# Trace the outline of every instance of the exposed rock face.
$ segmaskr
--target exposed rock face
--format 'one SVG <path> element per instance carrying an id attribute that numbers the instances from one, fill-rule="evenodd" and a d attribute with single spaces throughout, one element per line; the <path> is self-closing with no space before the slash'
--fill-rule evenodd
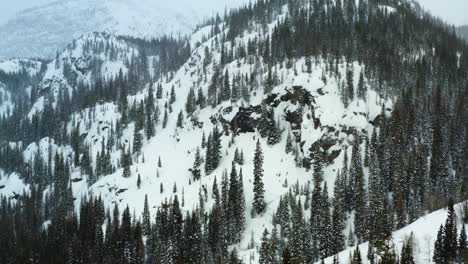
<path id="1" fill-rule="evenodd" d="M 245 108 L 241 107 L 238 112 L 231 121 L 230 124 L 231 130 L 235 132 L 236 133 L 244 133 L 255 132 L 255 128 L 257 127 L 257 117 L 254 115 L 262 113 L 261 112 L 261 106 L 252 106 Z"/>
<path id="2" fill-rule="evenodd" d="M 281 101 L 288 101 L 292 103 L 292 104 L 296 104 L 298 103 L 303 106 L 308 105 L 306 106 L 311 106 L 311 105 L 314 101 L 313 97 L 312 96 L 309 91 L 305 90 L 302 86 L 294 86 L 293 85 L 292 90 L 293 91 L 289 90 L 288 91 L 285 95 L 281 96 Z"/>

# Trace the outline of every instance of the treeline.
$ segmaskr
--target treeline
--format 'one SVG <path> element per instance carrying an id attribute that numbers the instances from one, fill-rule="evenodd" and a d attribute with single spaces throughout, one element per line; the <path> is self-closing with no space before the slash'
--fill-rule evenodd
<path id="1" fill-rule="evenodd" d="M 207 192 L 200 191 L 199 208 L 183 213 L 177 194 L 160 204 L 155 215 L 151 215 L 146 196 L 143 213 L 141 216 L 132 215 L 128 205 L 121 215 L 116 205 L 112 210 L 106 209 L 101 198 L 89 198 L 83 197 L 79 208 L 74 208 L 75 199 L 71 194 L 71 189 L 68 185 L 69 176 L 66 168 L 59 165 L 53 171 L 57 183 L 44 201 L 41 192 L 35 189 L 34 185 L 29 193 L 16 196 L 13 200 L 2 196 L 0 206 L 0 230 L 2 237 L 0 244 L 0 263 L 136 263 L 228 263 L 237 264 L 241 263 L 235 249 L 228 251 L 228 246 L 239 242 L 245 227 L 245 201 L 243 187 L 242 170 L 238 171 L 233 163 L 232 173 L 223 175 L 220 188 L 215 178 L 212 191 L 212 197 L 215 201 L 212 208 L 203 207 L 208 200 Z M 56 157 L 56 164 L 61 164 L 60 158 Z"/>

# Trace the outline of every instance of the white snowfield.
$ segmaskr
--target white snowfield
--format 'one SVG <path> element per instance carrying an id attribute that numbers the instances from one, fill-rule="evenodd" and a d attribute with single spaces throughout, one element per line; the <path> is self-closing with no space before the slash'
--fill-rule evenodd
<path id="1" fill-rule="evenodd" d="M 32 76 L 36 74 L 40 71 L 42 64 L 42 62 L 32 59 L 12 59 L 10 60 L 0 61 L 0 70 L 6 73 L 19 73 L 23 71 Z"/>
<path id="2" fill-rule="evenodd" d="M 415 263 L 420 264 L 433 263 L 432 258 L 434 250 L 434 244 L 437 238 L 437 234 L 440 226 L 445 224 L 447 217 L 447 209 L 442 209 L 425 215 L 409 225 L 393 233 L 393 241 L 396 253 L 400 254 L 404 243 L 412 236 L 413 238 L 413 250 Z M 338 256 L 340 263 L 348 263 L 350 254 L 354 253 L 355 248 L 349 248 L 341 252 Z M 368 243 L 360 244 L 359 247 L 364 264 L 369 262 L 367 259 Z M 454 206 L 458 217 L 457 224 L 458 233 L 461 229 L 461 212 L 463 204 L 461 203 Z M 333 257 L 330 257 L 324 260 L 326 264 L 333 264 Z"/>

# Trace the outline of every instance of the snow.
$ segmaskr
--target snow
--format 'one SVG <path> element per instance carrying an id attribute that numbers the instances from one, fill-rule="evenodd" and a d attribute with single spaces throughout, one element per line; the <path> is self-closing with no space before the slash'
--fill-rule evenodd
<path id="1" fill-rule="evenodd" d="M 38 61 L 27 59 L 11 59 L 13 60 L 0 61 L 0 70 L 6 73 L 19 73 L 24 70 L 25 71 L 31 76 L 35 75 L 36 74 L 40 71 L 42 64 L 43 63 Z"/>
<path id="2" fill-rule="evenodd" d="M 213 71 L 213 65 L 206 66 L 207 80 L 198 79 L 202 72 L 205 46 L 212 50 L 214 39 L 203 40 L 211 31 L 210 26 L 199 29 L 189 40 L 194 49 L 191 57 L 175 74 L 173 78 L 156 80 L 162 85 L 165 96 L 174 85 L 177 99 L 164 130 L 160 121 L 156 129 L 156 136 L 150 140 L 144 139 L 142 153 L 131 168 L 132 174 L 129 178 L 122 178 L 122 169 L 99 179 L 95 184 L 88 188 L 86 175 L 81 175 L 79 168 L 72 167 L 73 190 L 76 206 L 80 203 L 81 198 L 91 194 L 101 196 L 108 208 L 116 204 L 122 209 L 129 204 L 138 216 L 142 211 L 146 193 L 153 216 L 161 202 L 177 194 L 180 200 L 184 199 L 183 210 L 191 210 L 198 206 L 200 192 L 208 189 L 208 198 L 204 208 L 210 208 L 213 202 L 210 194 L 215 177 L 219 185 L 224 170 L 230 171 L 235 149 L 243 150 L 245 163 L 242 167 L 246 204 L 246 229 L 242 241 L 237 245 L 243 258 L 247 259 L 251 252 L 247 248 L 252 232 L 257 243 L 264 228 L 272 229 L 271 218 L 278 205 L 280 196 L 285 194 L 293 184 L 306 185 L 312 180 L 312 172 L 296 167 L 293 154 L 285 155 L 286 133 L 292 128 L 284 119 L 286 111 L 296 111 L 299 105 L 281 101 L 275 109 L 275 115 L 283 132 L 281 143 L 271 147 L 256 133 L 240 134 L 229 148 L 230 137 L 222 137 L 222 159 L 219 167 L 209 175 L 203 175 L 199 181 L 194 182 L 188 169 L 192 167 L 196 148 L 200 146 L 203 132 L 208 136 L 213 128 L 212 117 L 230 121 L 242 105 L 259 105 L 265 97 L 262 85 L 252 94 L 250 102 L 225 102 L 214 108 L 199 109 L 194 113 L 203 124 L 203 128 L 194 127 L 188 118 L 184 122 L 184 129 L 176 128 L 177 114 L 183 109 L 190 87 L 201 88 L 206 94 Z M 391 110 L 393 102 L 381 98 L 370 86 L 365 100 L 353 100 L 347 108 L 341 103 L 338 87 L 346 74 L 346 66 L 340 63 L 338 76 L 324 72 L 325 62 L 321 59 L 313 64 L 312 73 L 305 72 L 305 58 L 300 58 L 290 70 L 281 65 L 274 65 L 281 83 L 272 90 L 280 97 L 288 92 L 294 86 L 301 86 L 314 97 L 313 109 L 304 105 L 301 129 L 304 156 L 308 156 L 310 146 L 318 140 L 329 136 L 337 141 L 328 151 L 343 150 L 332 164 L 324 169 L 325 177 L 331 195 L 336 174 L 342 165 L 344 153 L 354 138 L 342 130 L 348 127 L 355 127 L 362 133 L 370 133 L 373 128 L 370 122 L 379 114 L 383 103 Z M 60 62 L 57 69 L 55 61 L 49 63 L 40 88 L 50 88 L 55 95 L 61 87 L 72 89 L 63 76 L 63 61 L 71 62 L 74 70 L 78 67 L 84 69 L 89 65 L 91 57 L 99 57 L 103 62 L 102 75 L 107 77 L 116 75 L 120 69 L 126 71 L 123 61 L 137 51 L 132 45 L 109 34 L 95 33 L 83 35 L 58 55 Z M 71 120 L 67 126 L 67 133 L 79 125 L 83 143 L 90 146 L 93 159 L 101 148 L 102 142 L 106 143 L 110 133 L 109 129 L 120 118 L 115 103 L 102 103 L 72 114 Z M 261 217 L 252 218 L 250 214 L 253 197 L 253 159 L 255 143 L 259 138 L 264 152 L 264 175 L 266 211 Z M 57 146 L 51 139 L 45 138 L 26 147 L 24 157 L 30 161 L 38 151 L 46 158 L 49 151 L 62 153 L 70 160 L 74 154 L 70 146 Z M 232 75 L 249 73 L 253 68 L 259 75 L 259 81 L 267 77 L 266 68 L 260 61 L 254 64 L 241 60 L 230 63 L 224 67 Z M 117 60 L 112 60 L 104 54 L 88 54 L 82 47 L 88 42 L 112 42 L 118 49 Z M 129 124 L 123 132 L 121 143 L 126 146 L 133 146 L 133 124 Z M 30 111 L 30 117 L 37 111 L 41 111 L 46 100 L 40 96 Z M 137 95 L 127 97 L 130 103 L 141 100 L 148 92 L 148 84 Z M 244 43 L 259 36 L 252 32 L 246 32 L 235 41 Z M 354 62 L 354 83 L 358 84 L 359 74 L 365 67 Z M 120 149 L 113 149 L 111 155 L 112 164 L 117 166 L 120 158 Z M 78 80 L 90 83 L 90 73 L 77 71 Z M 165 97 L 156 101 L 162 113 L 169 98 Z M 316 128 L 309 116 L 313 111 L 322 125 Z M 213 49 L 213 59 L 220 61 L 220 51 Z M 277 21 L 273 21 L 266 29 L 271 32 Z M 139 174 L 142 181 L 140 189 L 136 183 Z M 158 169 L 157 162 L 161 156 L 162 167 Z M 172 192 L 173 184 L 177 184 L 177 193 Z M 164 186 L 164 193 L 159 192 L 161 182 Z M 338 133 L 332 133 L 329 129 L 334 129 Z M 20 181 L 14 184 L 22 187 Z M 325 74 L 327 81 L 321 80 Z M 195 49 L 197 43 L 202 44 Z"/>
<path id="3" fill-rule="evenodd" d="M 14 103 L 12 101 L 11 94 L 6 88 L 4 84 L 0 81 L 0 116 L 9 116 L 11 113 L 14 107 Z"/>
<path id="4" fill-rule="evenodd" d="M 39 86 L 40 89 L 50 89 L 56 99 L 61 89 L 67 89 L 70 95 L 72 94 L 72 86 L 68 82 L 63 74 L 64 64 L 67 63 L 71 66 L 71 70 L 77 75 L 76 83 L 81 82 L 89 85 L 92 81 L 92 71 L 90 70 L 97 61 L 102 62 L 101 69 L 101 76 L 106 79 L 117 76 L 120 70 L 125 74 L 128 70 L 125 62 L 130 60 L 133 54 L 138 56 L 138 50 L 131 44 L 126 41 L 111 34 L 103 33 L 90 33 L 84 35 L 70 44 L 53 60 L 47 65 L 47 69 L 43 78 Z M 115 51 L 115 57 L 111 58 L 105 51 L 98 53 L 90 49 L 85 49 L 85 47 L 89 47 L 89 43 L 107 45 L 114 47 Z M 34 104 L 29 113 L 29 119 L 37 112 L 42 111 L 45 103 L 45 97 L 41 96 Z"/>
<path id="5" fill-rule="evenodd" d="M 156 102 L 164 114 L 164 104 L 169 100 L 166 95 L 174 85 L 177 99 L 169 116 L 167 126 L 163 130 L 161 121 L 156 128 L 156 136 L 150 140 L 144 139 L 142 153 L 131 168 L 131 178 L 122 178 L 122 169 L 101 178 L 88 189 L 87 175 L 82 175 L 79 168 L 72 167 L 73 191 L 78 206 L 81 198 L 92 194 L 101 196 L 106 206 L 110 207 L 116 204 L 122 209 L 128 205 L 139 215 L 143 210 L 144 199 L 146 194 L 153 217 L 161 202 L 177 194 L 180 200 L 184 200 L 183 210 L 191 210 L 198 206 L 200 193 L 204 189 L 209 190 L 205 208 L 210 208 L 213 203 L 211 196 L 212 184 L 216 177 L 219 185 L 224 170 L 230 171 L 235 149 L 243 150 L 245 163 L 242 167 L 246 205 L 246 229 L 241 242 L 237 246 L 243 259 L 247 260 L 252 252 L 246 248 L 253 232 L 255 241 L 259 243 L 263 228 L 272 229 L 271 219 L 281 196 L 288 192 L 293 184 L 306 185 L 312 180 L 312 171 L 307 171 L 303 168 L 297 168 L 292 154 L 285 154 L 286 134 L 291 128 L 284 118 L 285 112 L 297 110 L 299 105 L 281 101 L 275 109 L 275 115 L 283 132 L 281 142 L 271 147 L 256 133 L 241 134 L 235 137 L 233 146 L 229 144 L 231 137 L 222 136 L 222 156 L 220 166 L 209 175 L 203 175 L 199 181 L 194 182 L 188 169 L 192 167 L 196 148 L 200 146 L 203 132 L 208 136 L 213 128 L 212 117 L 230 121 L 242 105 L 259 105 L 265 97 L 262 85 L 251 96 L 250 102 L 225 102 L 214 108 L 197 109 L 195 114 L 204 127 L 193 126 L 188 118 L 184 120 L 184 128 L 176 128 L 177 114 L 185 108 L 185 103 L 190 87 L 201 88 L 206 94 L 213 71 L 213 64 L 206 67 L 206 80 L 200 79 L 203 68 L 204 51 L 206 47 L 213 49 L 213 39 L 202 41 L 211 32 L 211 27 L 203 27 L 191 36 L 190 43 L 194 49 L 191 58 L 177 71 L 172 79 L 163 78 L 155 81 L 162 84 L 164 97 Z M 302 86 L 314 99 L 313 107 L 303 106 L 303 120 L 300 131 L 303 144 L 303 155 L 308 157 L 310 146 L 318 140 L 327 137 L 335 139 L 336 143 L 327 151 L 342 150 L 340 154 L 331 165 L 324 169 L 325 179 L 331 195 L 337 171 L 341 168 L 345 151 L 349 151 L 353 136 L 343 131 L 350 127 L 356 128 L 359 133 L 368 134 L 374 129 L 371 123 L 380 113 L 383 103 L 390 110 L 393 106 L 393 102 L 380 96 L 373 88 L 370 80 L 365 80 L 368 90 L 365 99 L 354 99 L 347 108 L 341 101 L 339 85 L 346 75 L 345 63 L 339 64 L 338 75 L 324 72 L 326 62 L 319 58 L 313 65 L 311 74 L 305 71 L 305 58 L 299 58 L 290 70 L 282 65 L 273 65 L 281 82 L 272 90 L 279 97 L 287 93 L 294 86 Z M 103 61 L 102 74 L 107 77 L 115 75 L 121 69 L 126 70 L 123 61 L 134 52 L 139 52 L 129 44 L 109 34 L 84 34 L 59 55 L 59 60 L 74 62 L 73 69 L 86 67 L 90 57 L 95 55 Z M 101 148 L 102 141 L 107 142 L 110 133 L 109 129 L 120 117 L 115 103 L 102 103 L 72 114 L 71 120 L 67 125 L 67 133 L 78 125 L 84 144 L 90 146 L 93 159 Z M 250 214 L 253 197 L 253 159 L 255 144 L 259 138 L 264 154 L 264 170 L 265 198 L 267 209 L 264 215 L 252 218 Z M 443 211 L 434 213 L 395 233 L 394 237 L 398 247 L 405 236 L 412 231 L 418 234 L 420 256 L 424 255 L 426 237 L 433 238 L 439 222 L 443 222 Z M 71 160 L 74 154 L 70 146 L 57 146 L 52 139 L 46 138 L 26 147 L 24 157 L 30 161 L 38 151 L 45 157 L 49 151 L 62 153 Z M 40 85 L 41 88 L 50 88 L 55 95 L 61 87 L 70 88 L 62 73 L 64 68 L 61 62 L 57 70 L 52 60 Z M 231 76 L 235 74 L 245 74 L 253 70 L 257 71 L 259 80 L 267 78 L 266 68 L 261 61 L 250 64 L 243 59 L 224 66 Z M 109 41 L 119 47 L 117 59 L 113 60 L 103 54 L 87 54 L 82 47 L 87 42 Z M 26 187 L 15 173 L 8 177 L 4 176 L 0 180 L 6 187 L 0 190 L 0 194 L 13 195 Z M 133 146 L 133 123 L 122 132 L 121 143 L 126 146 Z M 128 97 L 128 102 L 141 101 L 148 92 L 148 84 L 138 94 Z M 45 98 L 40 96 L 30 111 L 30 116 L 43 108 Z M 360 73 L 366 66 L 353 63 L 354 73 L 354 84 L 358 83 Z M 235 43 L 245 43 L 258 34 L 245 32 Z M 118 164 L 120 157 L 120 149 L 112 149 L 111 158 L 114 165 Z M 90 72 L 78 73 L 78 81 L 90 82 Z M 313 112 L 322 125 L 316 128 L 309 116 Z M 220 60 L 220 50 L 214 50 L 213 59 Z M 340 256 L 345 261 L 350 254 L 346 250 Z M 273 21 L 267 28 L 270 33 L 277 21 Z M 139 174 L 142 182 L 139 189 L 136 183 Z M 177 184 L 177 193 L 172 192 L 173 184 Z M 161 169 L 156 164 L 160 157 L 162 162 Z M 164 193 L 159 192 L 161 182 L 164 186 Z M 119 9 L 119 3 L 131 0 L 120 0 L 115 3 Z M 122 22 L 128 25 L 133 17 Z M 326 83 L 321 77 L 326 76 Z"/>
<path id="6" fill-rule="evenodd" d="M 397 254 L 400 254 L 403 245 L 412 234 L 413 238 L 413 252 L 416 264 L 432 263 L 432 257 L 434 250 L 434 245 L 440 225 L 444 225 L 447 217 L 447 209 L 441 209 L 424 216 L 407 226 L 393 233 L 392 239 Z M 340 252 L 338 256 L 340 263 L 347 263 L 348 260 L 351 253 L 353 253 L 355 248 L 349 248 L 341 252 Z M 370 262 L 366 259 L 368 248 L 368 243 L 360 244 L 359 247 L 364 264 Z M 459 218 L 463 204 L 457 204 L 455 207 L 455 211 Z M 325 259 L 325 263 L 329 264 L 333 263 L 333 257 Z M 460 221 L 458 221 L 458 230 L 461 229 Z"/>
<path id="7" fill-rule="evenodd" d="M 385 5 L 379 5 L 379 8 L 387 14 L 391 14 L 396 12 L 396 9 L 393 7 Z"/>
<path id="8" fill-rule="evenodd" d="M 23 152 L 23 156 L 26 161 L 33 161 L 37 153 L 41 155 L 46 163 L 50 152 L 52 159 L 56 153 L 61 153 L 64 157 L 69 158 L 71 157 L 73 152 L 70 146 L 58 146 L 53 139 L 47 137 L 42 139 L 37 143 L 32 143 L 27 146 Z"/>
<path id="9" fill-rule="evenodd" d="M 17 195 L 21 195 L 25 192 L 29 192 L 29 186 L 24 184 L 24 183 L 20 178 L 20 176 L 16 173 L 12 173 L 8 175 L 6 175 L 4 171 L 0 169 L 0 196 L 4 196 L 12 198 L 16 196 Z"/>

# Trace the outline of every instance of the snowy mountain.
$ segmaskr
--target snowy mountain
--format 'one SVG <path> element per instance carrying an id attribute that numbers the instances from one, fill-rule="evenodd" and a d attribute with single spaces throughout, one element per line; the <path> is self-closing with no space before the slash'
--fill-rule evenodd
<path id="1" fill-rule="evenodd" d="M 354 6 L 355 1 L 343 1 L 344 8 L 327 0 L 328 6 L 320 6 L 321 1 L 270 1 L 233 11 L 223 19 L 213 21 L 184 38 L 143 39 L 161 28 L 150 17 L 138 18 L 148 11 L 145 0 L 140 5 L 126 0 L 100 2 L 91 10 L 75 1 L 59 2 L 23 13 L 34 20 L 61 9 L 71 22 L 84 16 L 105 32 L 86 33 L 70 41 L 47 64 L 13 60 L 0 62 L 0 81 L 8 82 L 6 99 L 0 105 L 8 109 L 0 120 L 0 197 L 0 224 L 0 232 L 6 241 L 18 239 L 7 230 L 17 228 L 8 217 L 14 207 L 27 226 L 46 237 L 31 238 L 31 242 L 1 245 L 6 259 L 15 247 L 31 248 L 32 258 L 41 258 L 45 252 L 58 252 L 60 260 L 40 259 L 48 263 L 78 259 L 82 262 L 113 263 L 117 257 L 126 258 L 122 263 L 141 263 L 142 256 L 150 263 L 228 263 L 240 263 L 286 263 L 288 257 L 299 263 L 313 263 L 324 257 L 329 264 L 336 254 L 344 264 L 357 244 L 364 256 L 371 240 L 375 247 L 388 242 L 387 253 L 398 252 L 412 231 L 418 246 L 413 253 L 417 264 L 431 262 L 438 226 L 445 221 L 444 207 L 449 196 L 460 202 L 466 194 L 464 167 L 468 113 L 466 109 L 466 70 L 468 66 L 468 47 L 438 23 L 414 13 L 414 5 L 395 1 L 361 2 L 361 6 Z M 79 234 L 66 237 L 79 225 Z M 460 218 L 464 208 L 461 204 L 456 207 Z M 67 22 L 60 30 L 70 32 Z"/>
<path id="2" fill-rule="evenodd" d="M 107 32 L 119 35 L 125 35 L 144 38 L 151 38 L 166 35 L 189 35 L 197 25 L 215 12 L 224 12 L 224 8 L 240 6 L 249 1 L 239 0 L 218 1 L 210 0 L 195 1 L 183 0 L 170 1 L 156 0 L 69 0 L 64 1 L 60 0 L 55 2 L 20 12 L 12 19 L 0 26 L 0 58 L 20 57 L 18 58 L 37 57 L 52 58 L 57 50 L 64 48 L 66 44 L 86 33 L 99 32 Z"/>

